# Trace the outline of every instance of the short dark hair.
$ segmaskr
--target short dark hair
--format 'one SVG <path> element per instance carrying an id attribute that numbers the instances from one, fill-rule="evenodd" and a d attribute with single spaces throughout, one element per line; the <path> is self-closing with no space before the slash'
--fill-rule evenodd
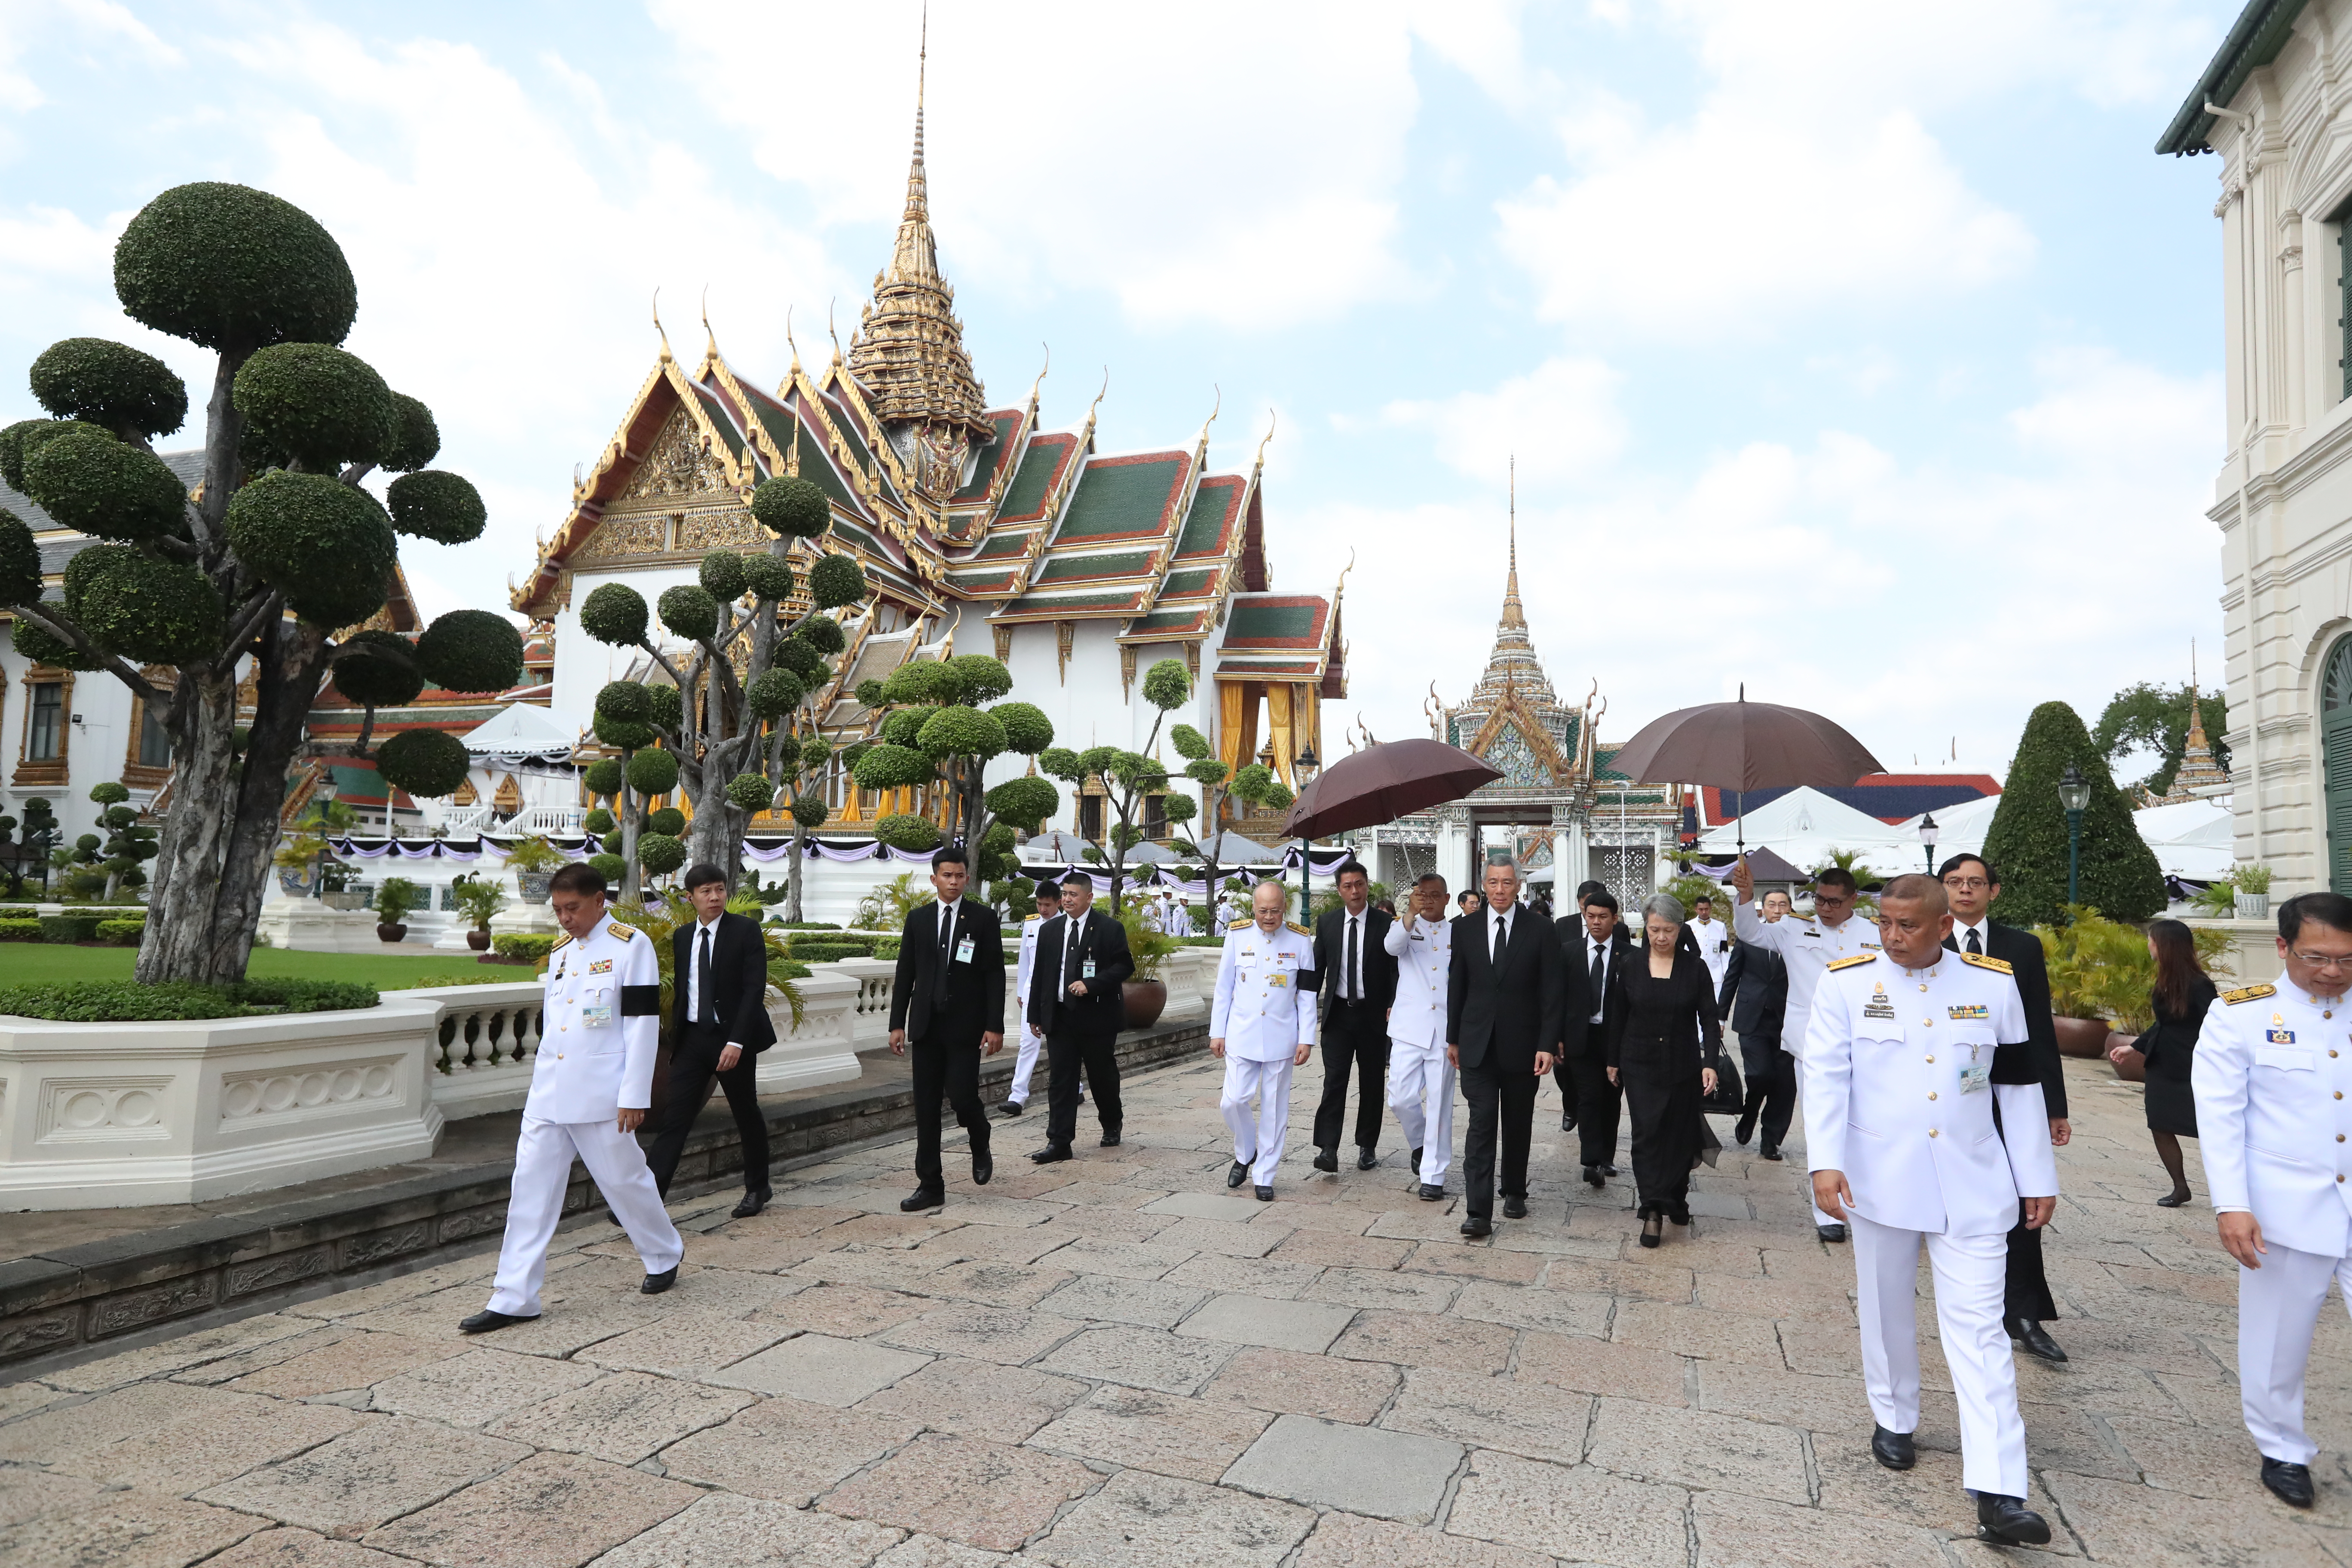
<path id="1" fill-rule="evenodd" d="M 946 864 L 952 863 L 965 866 L 968 872 L 970 868 L 969 855 L 961 844 L 950 844 L 942 847 L 936 851 L 930 859 L 930 867 L 935 871 Z"/>
<path id="2" fill-rule="evenodd" d="M 1832 867 L 1815 873 L 1812 882 L 1815 889 L 1829 888 L 1842 889 L 1850 896 L 1859 894 L 1859 885 L 1852 872 L 1842 868 Z"/>
<path id="3" fill-rule="evenodd" d="M 1046 879 L 1037 883 L 1034 889 L 1034 898 L 1041 901 L 1050 900 L 1058 901 L 1060 889 L 1058 881 Z"/>
<path id="4" fill-rule="evenodd" d="M 2300 936 L 2302 926 L 2306 922 L 2320 925 L 2343 933 L 2352 934 L 2352 899 L 2331 891 L 2315 891 L 2299 894 L 2280 904 L 2277 920 L 2280 937 L 2291 943 Z"/>
<path id="5" fill-rule="evenodd" d="M 1605 885 L 1587 884 L 1594 890 L 1580 894 L 1580 909 L 1596 906 L 1607 909 L 1613 913 L 1622 912 L 1622 907 L 1616 896 Z"/>
<path id="6" fill-rule="evenodd" d="M 699 888 L 714 882 L 723 882 L 727 879 L 725 871 L 716 864 L 702 862 L 690 867 L 684 875 L 683 884 L 686 890 L 690 893 Z"/>
<path id="7" fill-rule="evenodd" d="M 584 862 L 574 862 L 562 867 L 554 872 L 550 880 L 550 892 L 604 895 L 607 891 L 608 884 L 603 872 L 591 864 Z"/>
<path id="8" fill-rule="evenodd" d="M 1973 863 L 1982 868 L 1987 882 L 1997 887 L 2001 882 L 1999 874 L 1982 856 L 1970 852 L 1960 852 L 1948 858 L 1937 869 L 1937 876 L 1938 880 L 1948 877 L 1966 864 Z"/>
<path id="9" fill-rule="evenodd" d="M 1445 879 L 1441 874 L 1432 871 L 1417 877 L 1412 886 L 1417 889 L 1433 881 L 1442 886 L 1445 885 Z"/>
<path id="10" fill-rule="evenodd" d="M 1606 884 L 1601 880 L 1588 879 L 1578 886 L 1576 896 L 1577 901 L 1580 906 L 1588 901 L 1593 893 L 1606 890 Z"/>
<path id="11" fill-rule="evenodd" d="M 1711 907 L 1713 900 L 1711 895 L 1702 893 L 1696 896 L 1693 900 L 1693 905 L 1705 904 Z"/>
<path id="12" fill-rule="evenodd" d="M 1353 874 L 1364 876 L 1369 883 L 1370 879 L 1369 872 L 1361 863 L 1352 858 L 1342 863 L 1334 873 L 1334 883 L 1349 875 Z"/>

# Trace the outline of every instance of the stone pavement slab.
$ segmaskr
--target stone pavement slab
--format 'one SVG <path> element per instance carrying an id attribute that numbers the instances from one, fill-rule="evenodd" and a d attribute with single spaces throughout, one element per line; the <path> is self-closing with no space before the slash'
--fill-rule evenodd
<path id="1" fill-rule="evenodd" d="M 1111 1479 L 1097 1492 L 1064 1515 L 1047 1536 L 1027 1553 L 1062 1568 L 1276 1568 L 1316 1524 L 1315 1512 L 1290 1503 L 1141 1471 L 1127 1471 Z"/>
<path id="2" fill-rule="evenodd" d="M 232 1391 L 294 1399 L 371 1387 L 373 1384 L 468 1352 L 462 1344 L 436 1344 L 399 1335 L 326 1330 L 319 1337 L 328 1342 L 235 1376 L 224 1384 Z M 213 1363 L 205 1371 L 245 1361 L 236 1356 L 228 1363 Z M 280 1341 L 273 1349 L 308 1342 Z"/>
<path id="3" fill-rule="evenodd" d="M 385 1379 L 373 1387 L 373 1409 L 419 1417 L 451 1426 L 482 1427 L 515 1410 L 595 1381 L 602 1371 L 596 1366 L 485 1347 L 451 1359 L 436 1361 Z"/>
<path id="4" fill-rule="evenodd" d="M 1291 1413 L 1359 1424 L 1369 1423 L 1384 1408 L 1401 1384 L 1398 1369 L 1385 1364 L 1255 1346 L 1237 1352 L 1202 1392 L 1202 1397 L 1242 1404 L 1272 1413 Z"/>
<path id="5" fill-rule="evenodd" d="M 998 1552 L 1016 1549 L 1053 1521 L 1063 1504 L 1093 1489 L 1102 1479 L 1084 1464 L 1026 1448 L 990 1443 L 982 1439 L 935 1434 L 919 1439 L 820 1499 L 818 1505 L 829 1513 L 919 1531 Z"/>
<path id="6" fill-rule="evenodd" d="M 1671 1482 L 1704 1489 L 1722 1489 L 1803 1505 L 1811 1501 L 1802 1438 L 1790 1428 L 1700 1411 L 1671 1409 L 1631 1400 L 1602 1398 L 1596 1412 L 1588 1458 L 1591 1464 L 1634 1479 Z"/>
<path id="7" fill-rule="evenodd" d="M 859 1403 L 856 1410 L 917 1421 L 932 1428 L 1009 1444 L 1018 1444 L 1089 1393 L 1087 1383 L 1039 1371 L 955 1358 L 941 1358 Z"/>
<path id="8" fill-rule="evenodd" d="M 1223 1479 L 1227 1484 L 1301 1503 L 1412 1523 L 1432 1522 L 1465 1452 L 1461 1444 L 1433 1437 L 1320 1421 L 1311 1417 L 1284 1415 L 1230 1468 Z"/>
<path id="9" fill-rule="evenodd" d="M 375 1526 L 428 1505 L 530 1456 L 529 1446 L 398 1416 L 375 1416 L 322 1447 L 259 1468 L 199 1494 L 199 1499 L 333 1536 L 355 1537 Z"/>
<path id="10" fill-rule="evenodd" d="M 1483 1450 L 1472 1455 L 1446 1525 L 1447 1531 L 1579 1563 L 1606 1563 L 1626 1568 L 1685 1568 L 1688 1561 L 1687 1494 L 1677 1488 L 1626 1480 L 1587 1467 L 1566 1467 Z"/>
<path id="11" fill-rule="evenodd" d="M 1280 1300 L 1227 1293 L 1214 1298 L 1178 1325 L 1176 1331 L 1182 1336 L 1317 1353 L 1326 1351 L 1358 1315 L 1356 1308 L 1336 1303 Z"/>
<path id="12" fill-rule="evenodd" d="M 353 1412 L 330 1405 L 289 1405 L 275 1399 L 234 1395 L 236 1403 L 212 1405 L 196 1425 L 183 1425 L 128 1436 L 54 1463 L 58 1470 L 109 1484 L 184 1497 L 237 1476 L 258 1466 L 292 1456 L 340 1436 L 363 1419 Z"/>
<path id="13" fill-rule="evenodd" d="M 1547 1385 L 1436 1369 L 1416 1369 L 1406 1373 L 1402 1390 L 1379 1423 L 1391 1429 L 1446 1438 L 1469 1446 L 1496 1448 L 1572 1465 L 1583 1459 L 1591 1424 L 1593 1396 L 1559 1391 Z"/>
<path id="14" fill-rule="evenodd" d="M 1134 1326 L 1108 1326 L 1085 1331 L 1063 1344 L 1037 1363 L 1041 1369 L 1074 1376 L 1177 1394 L 1194 1394 L 1213 1375 L 1234 1353 L 1231 1343 L 1177 1336 L 1162 1331 Z"/>
<path id="15" fill-rule="evenodd" d="M 706 1382 L 771 1394 L 788 1394 L 797 1399 L 843 1406 L 851 1405 L 926 1365 L 931 1357 L 866 1342 L 841 1340 L 820 1334 L 804 1334 L 707 1375 Z"/>
<path id="16" fill-rule="evenodd" d="M 845 1411 L 789 1398 L 761 1401 L 723 1424 L 702 1430 L 662 1450 L 659 1462 L 671 1478 L 803 1508 L 854 1474 L 912 1440 L 923 1427 L 922 1420 L 902 1415 Z"/>
<path id="17" fill-rule="evenodd" d="M 1211 1296 L 1207 1289 L 1154 1280 L 1125 1279 L 1089 1275 L 1075 1277 L 1037 1303 L 1041 1310 L 1067 1318 L 1132 1323 L 1166 1329 L 1174 1327 Z"/>
<path id="18" fill-rule="evenodd" d="M 457 1568 L 495 1562 L 508 1568 L 573 1568 L 693 1504 L 700 1495 L 691 1487 L 575 1455 L 539 1453 L 432 1506 L 369 1531 L 362 1542 L 403 1556 Z"/>
<path id="19" fill-rule="evenodd" d="M 1103 1462 L 1206 1481 L 1216 1481 L 1272 1422 L 1271 1415 L 1236 1405 L 1118 1387 L 1105 1387 L 1083 1403 L 1070 1408 L 1029 1438 L 1029 1446 L 1083 1460 Z"/>
<path id="20" fill-rule="evenodd" d="M 219 1555 L 206 1559 L 207 1568 L 401 1568 L 404 1561 L 349 1542 L 334 1540 L 309 1531 L 279 1526 L 251 1536 Z"/>
<path id="21" fill-rule="evenodd" d="M 0 1529 L 0 1562 L 28 1564 L 103 1565 L 107 1568 L 177 1568 L 202 1560 L 265 1527 L 266 1522 L 249 1515 L 147 1492 L 108 1493 L 87 1509 L 52 1513 Z"/>
<path id="22" fill-rule="evenodd" d="M 1552 1557 L 1389 1521 L 1333 1511 L 1325 1513 L 1296 1559 L 1297 1568 L 1553 1568 Z"/>
<path id="23" fill-rule="evenodd" d="M 719 1388 L 635 1372 L 616 1372 L 578 1389 L 560 1394 L 502 1416 L 487 1429 L 494 1436 L 512 1437 L 540 1447 L 580 1453 L 617 1464 L 633 1465 L 691 1433 L 720 1424 L 754 1401 L 755 1394 L 738 1389 Z"/>
<path id="24" fill-rule="evenodd" d="M 863 1568 L 905 1538 L 902 1531 L 802 1509 L 768 1500 L 713 1493 L 598 1559 L 601 1568 Z"/>

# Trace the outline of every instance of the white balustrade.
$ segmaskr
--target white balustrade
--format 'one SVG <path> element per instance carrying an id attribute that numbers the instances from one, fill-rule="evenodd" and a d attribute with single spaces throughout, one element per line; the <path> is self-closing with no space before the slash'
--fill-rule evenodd
<path id="1" fill-rule="evenodd" d="M 535 1054 L 543 1030 L 543 985 L 533 977 L 511 982 L 414 989 L 397 994 L 436 1002 L 442 1009 L 436 1033 L 435 1101 L 450 1120 L 520 1108 L 528 1093 Z"/>
<path id="2" fill-rule="evenodd" d="M 892 984 L 896 968 L 896 961 L 867 958 L 845 958 L 822 966 L 856 979 L 859 988 L 853 1008 L 855 1017 L 853 1035 L 857 1050 L 879 1049 L 887 1044 Z"/>

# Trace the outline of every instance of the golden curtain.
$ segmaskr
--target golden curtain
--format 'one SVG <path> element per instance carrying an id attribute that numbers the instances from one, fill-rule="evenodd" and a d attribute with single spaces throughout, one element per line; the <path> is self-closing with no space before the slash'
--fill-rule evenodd
<path id="1" fill-rule="evenodd" d="M 1236 771 L 1255 758 L 1256 707 L 1255 696 L 1247 682 L 1219 681 L 1220 711 L 1218 757 L 1230 770 Z"/>
<path id="2" fill-rule="evenodd" d="M 1295 776 L 1293 759 L 1298 742 L 1294 731 L 1294 688 L 1288 683 L 1269 683 L 1265 689 L 1269 738 L 1273 748 L 1276 771 L 1285 784 L 1295 790 L 1297 786 Z"/>

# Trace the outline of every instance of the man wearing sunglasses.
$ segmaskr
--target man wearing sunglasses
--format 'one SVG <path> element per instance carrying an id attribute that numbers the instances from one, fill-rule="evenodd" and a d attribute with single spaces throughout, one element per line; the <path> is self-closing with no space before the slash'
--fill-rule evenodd
<path id="1" fill-rule="evenodd" d="M 2276 945 L 2284 968 L 2274 982 L 2223 992 L 2211 1007 L 2199 1038 L 2191 1072 L 2202 1158 L 2221 1245 L 2239 1264 L 2239 1369 L 2243 1418 L 2261 1458 L 2261 1480 L 2280 1500 L 2300 1509 L 2314 1505 L 2310 1465 L 2317 1447 L 2304 1426 L 2305 1376 L 2315 1329 L 2332 1280 L 2352 1292 L 2352 900 L 2332 892 L 2311 892 L 2287 900 L 2279 909 Z"/>

